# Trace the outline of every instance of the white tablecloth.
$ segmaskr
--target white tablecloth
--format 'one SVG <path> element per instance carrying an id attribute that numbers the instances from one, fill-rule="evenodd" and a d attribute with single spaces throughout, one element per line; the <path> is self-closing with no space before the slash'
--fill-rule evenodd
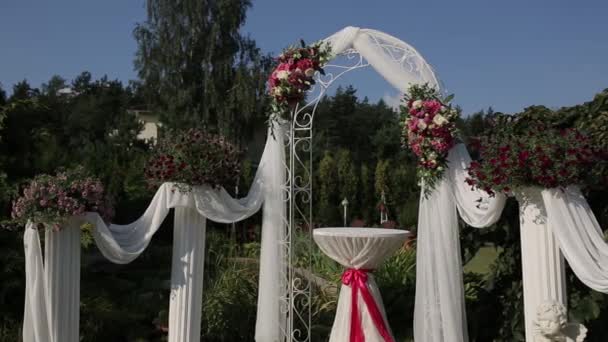
<path id="1" fill-rule="evenodd" d="M 371 228 L 320 228 L 314 230 L 313 236 L 316 243 L 325 254 L 348 269 L 367 270 L 373 270 L 377 268 L 390 256 L 402 246 L 409 232 L 404 230 Z M 350 342 L 351 325 L 352 287 L 342 284 L 336 314 L 330 337 L 330 342 Z M 358 297 L 358 310 L 360 314 L 360 319 L 366 342 L 387 342 L 379 333 L 371 317 L 365 302 L 360 291 Z M 392 338 L 392 333 L 388 324 L 382 300 L 377 286 L 371 273 L 368 273 L 367 286 L 383 318 L 385 326 Z"/>

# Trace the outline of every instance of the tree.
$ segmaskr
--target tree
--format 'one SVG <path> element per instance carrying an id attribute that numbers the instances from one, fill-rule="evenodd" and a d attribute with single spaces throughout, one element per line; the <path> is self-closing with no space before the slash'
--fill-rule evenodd
<path id="1" fill-rule="evenodd" d="M 374 208 L 377 203 L 375 194 L 374 189 L 374 183 L 373 176 L 367 164 L 361 164 L 360 171 L 360 199 L 361 203 L 360 210 L 364 219 L 367 223 L 371 223 L 374 218 Z"/>
<path id="2" fill-rule="evenodd" d="M 39 93 L 38 89 L 32 88 L 27 81 L 28 80 L 24 80 L 18 83 L 13 86 L 13 92 L 8 101 L 22 100 L 27 99 L 33 97 Z"/>
<path id="3" fill-rule="evenodd" d="M 135 62 L 135 67 L 143 83 L 145 95 L 151 106 L 162 114 L 161 120 L 169 126 L 178 128 L 205 126 L 212 131 L 218 132 L 236 141 L 242 139 L 242 135 L 251 134 L 251 130 L 245 129 L 253 124 L 252 119 L 266 107 L 265 80 L 270 67 L 270 60 L 262 56 L 252 39 L 243 36 L 238 32 L 246 20 L 246 11 L 251 5 L 250 0 L 186 0 L 177 2 L 170 0 L 147 0 L 147 20 L 137 25 L 133 33 L 138 44 Z"/>
<path id="4" fill-rule="evenodd" d="M 56 96 L 58 93 L 58 91 L 66 87 L 66 80 L 61 77 L 57 75 L 55 75 L 47 82 L 49 83 L 44 83 L 42 86 L 42 94 L 53 96 Z"/>
<path id="5" fill-rule="evenodd" d="M 6 93 L 2 87 L 2 85 L 0 82 L 0 106 L 2 106 L 6 104 L 6 99 L 7 101 L 6 94 Z"/>
<path id="6" fill-rule="evenodd" d="M 340 199 L 346 198 L 349 202 L 349 212 L 352 214 L 351 217 L 362 215 L 359 210 L 360 206 L 359 204 L 358 187 L 359 181 L 357 173 L 355 170 L 355 166 L 351 157 L 351 154 L 348 150 L 342 149 L 337 152 L 337 168 Z"/>
<path id="7" fill-rule="evenodd" d="M 339 223 L 339 207 L 341 200 L 338 196 L 338 187 L 336 169 L 336 162 L 331 152 L 329 151 L 325 151 L 323 159 L 319 162 L 318 181 L 319 186 L 318 197 L 318 215 L 317 217 L 320 222 L 327 224 Z"/>
<path id="8" fill-rule="evenodd" d="M 380 196 L 383 193 L 388 194 L 390 179 L 389 169 L 390 165 L 390 160 L 381 160 L 377 162 L 375 172 L 375 187 L 376 195 Z"/>

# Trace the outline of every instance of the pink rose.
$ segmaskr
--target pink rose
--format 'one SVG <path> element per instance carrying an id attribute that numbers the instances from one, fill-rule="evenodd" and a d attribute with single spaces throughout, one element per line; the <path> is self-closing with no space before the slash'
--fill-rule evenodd
<path id="1" fill-rule="evenodd" d="M 306 72 L 306 70 L 311 69 L 313 69 L 313 64 L 311 60 L 306 58 L 299 60 L 296 64 L 296 68 L 301 70 L 302 72 Z"/>
<path id="2" fill-rule="evenodd" d="M 423 106 L 425 109 L 425 110 L 434 115 L 435 114 L 440 110 L 442 105 L 441 104 L 439 101 L 435 100 L 431 100 L 427 101 L 424 101 Z"/>
<path id="3" fill-rule="evenodd" d="M 287 63 L 280 63 L 275 70 L 276 72 L 281 71 L 291 71 L 289 70 L 295 69 L 294 68 L 293 64 Z"/>

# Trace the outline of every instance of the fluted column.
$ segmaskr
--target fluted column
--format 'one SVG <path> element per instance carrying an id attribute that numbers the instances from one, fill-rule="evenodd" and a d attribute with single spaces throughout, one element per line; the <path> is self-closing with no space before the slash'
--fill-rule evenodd
<path id="1" fill-rule="evenodd" d="M 45 233 L 45 276 L 47 296 L 47 304 L 51 342 L 79 342 L 79 316 L 80 294 L 80 259 L 81 255 L 80 248 L 81 235 L 80 226 L 83 222 L 76 218 L 72 218 L 58 231 L 47 229 Z"/>
<path id="2" fill-rule="evenodd" d="M 526 188 L 516 191 L 516 197 L 519 203 L 523 278 L 526 341 L 534 341 L 534 324 L 539 306 L 544 302 L 551 300 L 555 301 L 567 308 L 567 301 L 565 275 L 564 259 L 551 227 L 546 224 L 547 220 L 546 212 L 539 188 Z"/>
<path id="3" fill-rule="evenodd" d="M 206 219 L 194 209 L 185 207 L 175 207 L 172 268 L 169 319 L 169 342 L 200 342 L 201 318 L 205 244 Z"/>

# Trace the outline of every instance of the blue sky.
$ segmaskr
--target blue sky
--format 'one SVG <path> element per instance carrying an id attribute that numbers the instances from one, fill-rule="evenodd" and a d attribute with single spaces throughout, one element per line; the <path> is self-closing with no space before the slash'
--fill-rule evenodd
<path id="1" fill-rule="evenodd" d="M 576 104 L 589 100 L 597 92 L 608 87 L 608 22 L 605 18 L 608 11 L 608 0 L 571 1 L 564 0 L 456 1 L 362 0 L 316 0 L 302 1 L 254 0 L 244 30 L 256 40 L 264 52 L 276 52 L 302 38 L 309 42 L 321 39 L 348 25 L 378 29 L 393 35 L 413 45 L 433 65 L 449 91 L 456 94 L 456 100 L 468 113 L 490 106 L 505 112 L 515 112 L 533 104 L 542 104 L 552 107 Z M 92 71 L 94 78 L 104 75 L 126 81 L 135 78 L 132 61 L 136 47 L 132 34 L 135 23 L 145 19 L 144 0 L 116 0 L 94 1 L 70 0 L 39 1 L 27 0 L 0 0 L 0 81 L 5 89 L 25 78 L 37 87 L 55 74 L 70 79 L 84 70 Z M 383 97 L 396 98 L 400 95 L 370 69 L 349 75 L 344 81 L 355 85 L 361 95 L 376 100 Z"/>

